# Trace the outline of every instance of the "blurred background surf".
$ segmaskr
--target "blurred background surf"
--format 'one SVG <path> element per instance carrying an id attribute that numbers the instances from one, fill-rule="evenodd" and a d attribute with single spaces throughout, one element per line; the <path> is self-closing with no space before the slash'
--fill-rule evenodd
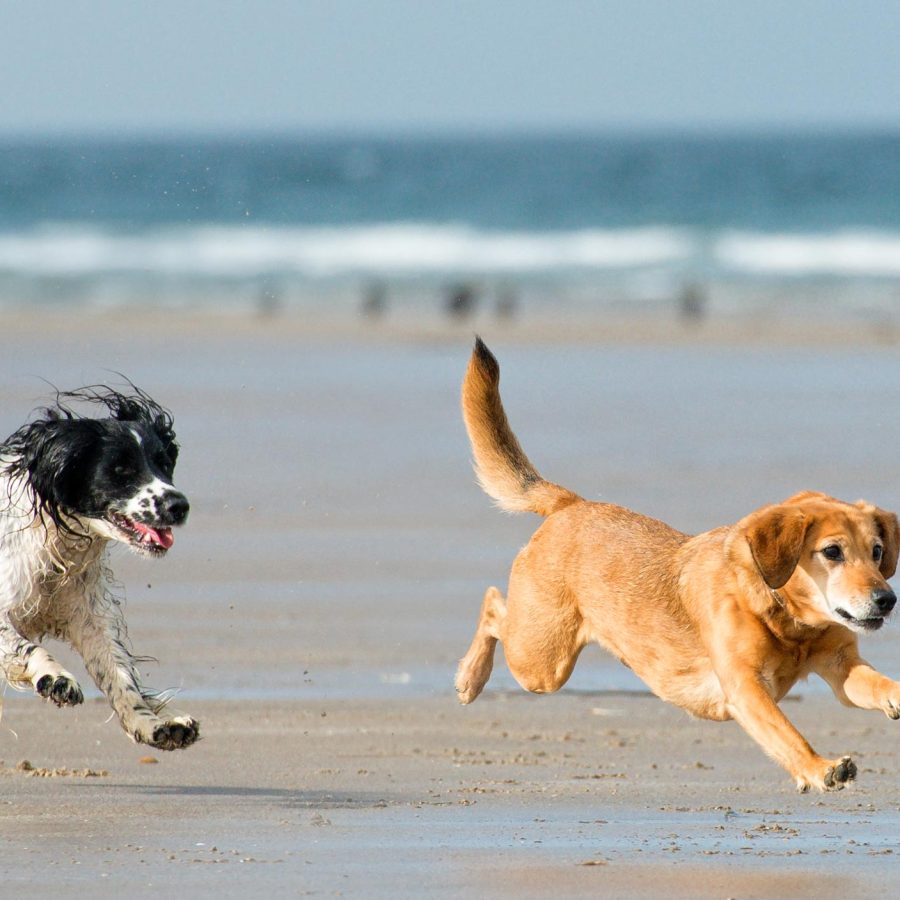
<path id="1" fill-rule="evenodd" d="M 468 291 L 461 301 L 540 305 L 547 312 L 670 301 L 692 291 L 731 310 L 779 292 L 814 293 L 834 311 L 891 309 L 900 297 L 900 133 L 821 133 L 720 135 L 407 137 L 98 138 L 8 139 L 0 143 L 0 304 L 64 304 L 108 307 L 141 304 L 232 309 L 294 307 L 308 311 L 344 312 L 413 294 L 422 305 Z"/>
<path id="2" fill-rule="evenodd" d="M 896 40 L 900 7 L 876 0 L 859 9 L 833 2 L 717 4 L 702 2 L 523 4 L 340 0 L 328 5 L 274 0 L 227 8 L 210 0 L 185 5 L 166 0 L 144 10 L 101 0 L 88 12 L 51 0 L 36 11 L 25 7 L 7 9 L 0 38 L 0 308 L 52 307 L 298 311 L 311 317 L 437 310 L 461 317 L 489 308 L 502 319 L 530 313 L 575 321 L 590 313 L 655 311 L 662 303 L 696 319 L 706 313 L 871 315 L 883 322 L 900 298 L 900 103 L 890 86 L 900 80 Z"/>

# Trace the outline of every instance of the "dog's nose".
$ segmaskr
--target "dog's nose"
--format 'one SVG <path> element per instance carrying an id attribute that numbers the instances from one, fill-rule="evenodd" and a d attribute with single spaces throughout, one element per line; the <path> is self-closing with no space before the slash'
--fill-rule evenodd
<path id="1" fill-rule="evenodd" d="M 881 613 L 886 614 L 890 613 L 896 603 L 896 595 L 891 589 L 879 589 L 872 592 L 871 599 Z"/>
<path id="2" fill-rule="evenodd" d="M 184 495 L 177 492 L 169 492 L 162 497 L 161 508 L 161 512 L 164 517 L 173 524 L 178 525 L 182 524 L 187 518 L 190 507 L 188 500 Z"/>

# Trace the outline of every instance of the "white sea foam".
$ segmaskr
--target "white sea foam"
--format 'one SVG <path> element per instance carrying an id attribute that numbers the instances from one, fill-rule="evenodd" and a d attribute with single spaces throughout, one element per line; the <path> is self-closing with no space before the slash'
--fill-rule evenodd
<path id="1" fill-rule="evenodd" d="M 277 274 L 312 279 L 346 277 L 461 277 L 487 275 L 527 278 L 533 276 L 624 272 L 699 277 L 723 275 L 784 278 L 821 277 L 900 278 L 900 233 L 845 231 L 823 234 L 800 234 L 727 231 L 718 234 L 671 227 L 528 232 L 481 230 L 469 226 L 407 223 L 333 227 L 191 226 L 127 233 L 82 227 L 54 226 L 28 231 L 0 233 L 0 276 L 24 278 L 69 278 L 102 279 L 107 276 L 156 277 L 171 279 L 244 279 Z"/>
<path id="2" fill-rule="evenodd" d="M 382 224 L 336 228 L 190 227 L 129 234 L 57 227 L 26 233 L 0 234 L 0 272 L 25 276 L 94 276 L 116 273 L 190 277 L 235 278 L 270 273 L 289 273 L 316 278 L 350 274 L 387 275 L 472 274 L 531 274 L 577 270 L 602 270 L 667 265 L 684 261 L 694 250 L 690 236 L 676 229 L 588 230 L 561 232 L 511 232 L 481 231 L 460 225 Z"/>
<path id="3" fill-rule="evenodd" d="M 878 277 L 900 277 L 900 234 L 859 231 L 842 231 L 828 234 L 770 234 L 727 232 L 714 244 L 714 261 L 718 267 L 756 275 L 787 276 Z"/>

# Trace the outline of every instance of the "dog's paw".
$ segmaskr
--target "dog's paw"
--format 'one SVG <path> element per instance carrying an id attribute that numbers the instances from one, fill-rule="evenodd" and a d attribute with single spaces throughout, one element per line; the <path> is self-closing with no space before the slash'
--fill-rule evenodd
<path id="1" fill-rule="evenodd" d="M 474 684 L 463 680 L 457 679 L 455 685 L 457 694 L 457 698 L 460 704 L 467 705 L 474 701 L 480 694 L 482 689 L 480 685 Z"/>
<path id="2" fill-rule="evenodd" d="M 855 780 L 857 773 L 857 766 L 848 755 L 837 760 L 826 761 L 824 770 L 811 776 L 797 776 L 797 787 L 800 792 L 806 792 L 813 788 L 823 791 L 832 791 L 841 790 L 849 783 Z"/>
<path id="3" fill-rule="evenodd" d="M 846 784 L 855 780 L 857 773 L 857 766 L 848 755 L 841 758 L 827 769 L 824 778 L 825 787 L 829 790 L 841 790 Z"/>
<path id="4" fill-rule="evenodd" d="M 41 677 L 35 685 L 36 692 L 41 696 L 49 700 L 59 707 L 68 706 L 74 706 L 83 703 L 83 694 L 79 685 L 74 679 L 67 675 L 55 676 L 48 674 Z"/>
<path id="5" fill-rule="evenodd" d="M 190 716 L 179 716 L 162 722 L 153 729 L 152 736 L 145 742 L 158 749 L 168 751 L 187 748 L 199 739 L 199 723 Z"/>
<path id="6" fill-rule="evenodd" d="M 900 719 L 900 691 L 889 696 L 884 699 L 884 704 L 882 708 L 885 713 L 890 719 L 895 720 Z"/>
<path id="7" fill-rule="evenodd" d="M 479 686 L 469 683 L 466 679 L 457 677 L 455 685 L 458 700 L 462 705 L 466 705 L 472 702 L 480 694 L 481 690 Z"/>
<path id="8" fill-rule="evenodd" d="M 491 657 L 486 657 L 482 655 L 473 660 L 467 657 L 460 661 L 455 680 L 455 686 L 459 702 L 464 705 L 471 703 L 480 695 L 491 674 L 493 661 Z"/>

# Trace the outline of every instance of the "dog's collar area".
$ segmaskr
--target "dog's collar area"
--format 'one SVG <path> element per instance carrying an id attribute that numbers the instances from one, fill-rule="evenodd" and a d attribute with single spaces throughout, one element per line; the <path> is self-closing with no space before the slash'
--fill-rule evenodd
<path id="1" fill-rule="evenodd" d="M 770 588 L 770 594 L 774 603 L 778 608 L 778 613 L 772 615 L 769 624 L 770 629 L 783 640 L 808 640 L 811 634 L 821 629 L 821 625 L 805 622 L 789 609 L 785 598 L 775 589 Z"/>

